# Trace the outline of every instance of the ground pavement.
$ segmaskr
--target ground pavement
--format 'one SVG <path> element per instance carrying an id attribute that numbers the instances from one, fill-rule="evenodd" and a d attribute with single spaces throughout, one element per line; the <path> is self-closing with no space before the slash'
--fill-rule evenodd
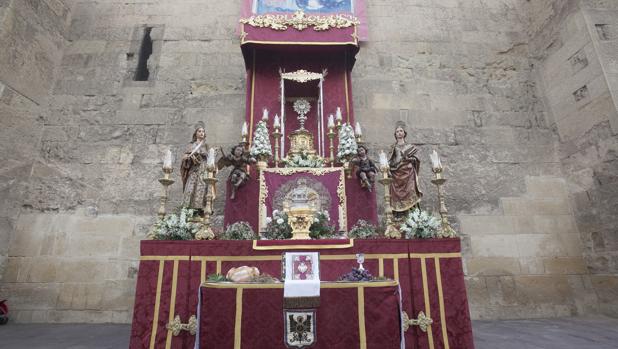
<path id="1" fill-rule="evenodd" d="M 522 320 L 473 321 L 474 334 L 476 349 L 618 349 L 618 319 L 602 317 L 577 317 L 571 318 Z M 0 327 L 0 348 L 13 349 L 107 349 L 128 348 L 130 325 L 92 324 L 9 324 Z"/>

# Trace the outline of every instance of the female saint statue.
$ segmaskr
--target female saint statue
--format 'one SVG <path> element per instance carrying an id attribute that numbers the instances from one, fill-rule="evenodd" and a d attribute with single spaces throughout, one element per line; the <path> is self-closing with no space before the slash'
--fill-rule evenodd
<path id="1" fill-rule="evenodd" d="M 395 216 L 400 216 L 419 204 L 423 194 L 420 192 L 418 182 L 418 174 L 420 165 L 420 161 L 415 154 L 418 150 L 415 146 L 406 142 L 407 131 L 401 126 L 397 126 L 394 134 L 396 141 L 392 148 L 389 159 L 389 163 L 392 180 L 390 187 L 391 206 Z"/>
<path id="2" fill-rule="evenodd" d="M 202 216 L 206 201 L 207 188 L 205 182 L 201 179 L 202 175 L 205 171 L 208 152 L 208 147 L 204 140 L 206 136 L 204 127 L 200 126 L 194 131 L 191 142 L 186 147 L 181 159 L 181 167 L 180 171 L 183 185 L 183 198 L 182 205 L 197 210 Z"/>

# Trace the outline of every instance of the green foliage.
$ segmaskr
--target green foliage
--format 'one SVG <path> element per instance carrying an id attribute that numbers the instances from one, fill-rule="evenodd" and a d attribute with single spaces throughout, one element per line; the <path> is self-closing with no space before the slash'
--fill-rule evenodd
<path id="1" fill-rule="evenodd" d="M 228 281 L 225 275 L 219 274 L 211 274 L 207 276 L 207 281 L 210 282 L 223 282 Z"/>
<path id="2" fill-rule="evenodd" d="M 356 223 L 348 233 L 348 237 L 356 239 L 366 239 L 377 238 L 378 236 L 377 228 L 375 226 L 364 220 L 360 219 Z"/>
<path id="3" fill-rule="evenodd" d="M 187 221 L 194 216 L 194 210 L 182 207 L 179 211 L 178 214 L 174 213 L 167 215 L 162 219 L 155 223 L 151 236 L 153 240 L 191 240 L 195 239 L 195 235 L 200 228 L 199 224 L 194 223 Z"/>
<path id="4" fill-rule="evenodd" d="M 292 236 L 292 229 L 288 222 L 288 217 L 286 213 L 282 211 L 277 210 L 273 210 L 273 217 L 266 217 L 266 231 L 262 233 L 263 237 L 270 240 L 281 239 L 290 239 Z"/>
<path id="5" fill-rule="evenodd" d="M 333 238 L 336 232 L 335 226 L 330 225 L 330 216 L 328 211 L 320 211 L 315 215 L 314 220 L 310 228 L 310 234 L 309 234 L 312 239 L 320 239 Z"/>
<path id="6" fill-rule="evenodd" d="M 232 224 L 227 227 L 225 231 L 221 236 L 221 239 L 226 240 L 252 240 L 256 238 L 256 235 L 250 225 L 247 222 L 241 221 Z"/>

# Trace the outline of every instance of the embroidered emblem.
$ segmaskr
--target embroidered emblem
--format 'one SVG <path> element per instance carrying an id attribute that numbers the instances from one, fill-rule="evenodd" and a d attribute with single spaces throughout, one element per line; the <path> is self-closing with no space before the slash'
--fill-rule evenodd
<path id="1" fill-rule="evenodd" d="M 313 267 L 312 262 L 311 255 L 302 255 L 298 256 L 294 256 L 293 267 L 294 272 L 292 280 L 309 280 L 313 279 Z"/>
<path id="2" fill-rule="evenodd" d="M 317 342 L 316 329 L 316 321 L 315 310 L 284 310 L 284 316 L 285 328 L 284 339 L 286 347 L 291 348 L 300 348 L 298 349 L 307 348 L 312 346 Z"/>

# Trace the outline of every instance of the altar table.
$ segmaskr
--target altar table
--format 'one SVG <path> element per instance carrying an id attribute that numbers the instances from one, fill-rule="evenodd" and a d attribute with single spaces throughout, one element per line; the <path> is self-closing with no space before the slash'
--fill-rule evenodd
<path id="1" fill-rule="evenodd" d="M 322 282 L 320 293 L 320 305 L 316 310 L 316 342 L 312 349 L 397 349 L 401 347 L 401 327 L 399 301 L 399 287 L 396 281 L 354 283 L 350 282 Z M 283 284 L 206 283 L 200 288 L 201 296 L 199 323 L 199 348 L 214 348 L 221 349 L 252 348 L 284 349 Z"/>
<path id="2" fill-rule="evenodd" d="M 220 273 L 225 274 L 230 268 L 245 265 L 258 267 L 261 272 L 280 278 L 281 268 L 281 253 L 285 251 L 320 251 L 320 272 L 322 281 L 333 281 L 357 265 L 355 253 L 365 253 L 365 266 L 374 276 L 383 276 L 398 281 L 401 288 L 402 308 L 410 318 L 416 318 L 421 311 L 434 321 L 424 333 L 418 326 L 412 326 L 405 333 L 406 348 L 423 349 L 474 349 L 472 333 L 463 274 L 459 239 L 430 239 L 426 240 L 287 240 L 265 241 L 142 241 L 140 262 L 135 299 L 130 348 L 193 348 L 196 337 L 183 330 L 177 337 L 165 326 L 179 316 L 182 323 L 187 323 L 192 315 L 196 315 L 199 288 L 209 274 Z"/>

